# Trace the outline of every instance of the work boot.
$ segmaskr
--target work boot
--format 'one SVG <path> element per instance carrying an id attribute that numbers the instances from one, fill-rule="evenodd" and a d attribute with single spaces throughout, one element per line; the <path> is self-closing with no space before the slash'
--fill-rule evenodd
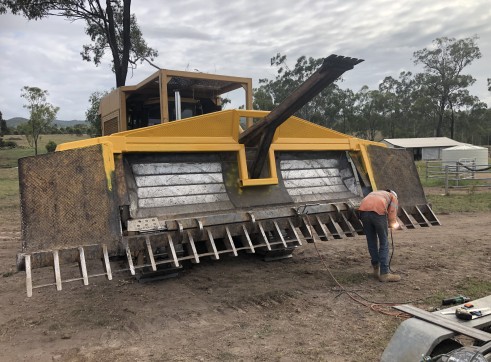
<path id="1" fill-rule="evenodd" d="M 391 273 L 386 273 L 388 274 L 380 274 L 380 276 L 378 278 L 380 282 L 397 282 L 401 280 L 401 279 L 400 275 L 395 274 Z"/>
<path id="2" fill-rule="evenodd" d="M 377 279 L 379 279 L 380 275 L 380 268 L 379 264 L 375 265 L 372 265 L 373 269 L 373 276 Z"/>

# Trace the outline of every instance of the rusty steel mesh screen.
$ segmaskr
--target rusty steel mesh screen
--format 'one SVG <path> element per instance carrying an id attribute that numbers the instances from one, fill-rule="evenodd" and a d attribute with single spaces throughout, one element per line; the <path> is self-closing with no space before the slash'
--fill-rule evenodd
<path id="1" fill-rule="evenodd" d="M 391 189 L 397 192 L 400 205 L 405 206 L 423 205 L 428 203 L 427 202 L 411 152 L 404 149 L 393 149 L 375 146 L 368 146 L 367 149 L 374 173 L 375 182 L 378 189 Z"/>
<path id="2" fill-rule="evenodd" d="M 115 246 L 119 237 L 119 212 L 115 200 L 114 192 L 109 190 L 103 163 L 102 146 L 98 145 L 84 148 L 53 153 L 40 156 L 23 158 L 19 160 L 19 175 L 22 227 L 22 246 L 23 252 L 33 252 L 45 250 L 58 249 L 101 243 L 105 243 L 109 246 Z"/>

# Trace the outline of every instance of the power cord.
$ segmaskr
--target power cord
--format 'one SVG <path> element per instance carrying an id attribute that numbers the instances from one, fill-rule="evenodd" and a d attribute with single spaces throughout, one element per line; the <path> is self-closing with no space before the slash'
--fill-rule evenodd
<path id="1" fill-rule="evenodd" d="M 417 300 L 411 301 L 407 301 L 399 303 L 391 302 L 375 302 L 368 299 L 362 296 L 358 293 L 354 291 L 349 291 L 335 278 L 327 264 L 321 254 L 317 246 L 316 236 L 307 213 L 305 213 L 308 226 L 310 234 L 312 238 L 315 249 L 325 269 L 329 274 L 332 279 L 336 284 L 342 291 L 342 292 L 348 295 L 350 299 L 361 305 L 362 305 L 382 314 L 391 316 L 402 319 L 407 319 L 412 316 L 408 314 L 403 312 L 395 312 L 389 309 L 394 306 L 402 304 L 406 304 L 415 302 Z M 391 261 L 394 252 L 394 248 L 393 246 L 392 254 L 390 259 Z M 393 242 L 392 232 L 391 231 L 392 246 Z M 390 267 L 390 261 L 389 263 L 389 269 Z"/>

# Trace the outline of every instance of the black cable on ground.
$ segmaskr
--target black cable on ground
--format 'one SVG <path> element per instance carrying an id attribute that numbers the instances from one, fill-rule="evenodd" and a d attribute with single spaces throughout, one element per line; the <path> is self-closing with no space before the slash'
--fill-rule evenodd
<path id="1" fill-rule="evenodd" d="M 347 290 L 343 285 L 339 283 L 332 273 L 321 254 L 317 247 L 317 243 L 313 232 L 313 228 L 311 224 L 308 215 L 306 218 L 315 249 L 324 267 L 329 274 L 332 279 L 341 290 L 349 296 L 349 298 L 359 304 L 369 308 L 374 311 L 387 315 L 402 319 L 406 319 L 412 316 L 408 314 L 403 312 L 395 312 L 388 309 L 397 305 L 411 303 L 415 301 L 406 301 L 401 303 L 389 302 L 375 302 L 371 301 L 366 298 L 362 297 L 359 293 Z M 392 233 L 391 235 L 392 242 L 393 242 Z"/>

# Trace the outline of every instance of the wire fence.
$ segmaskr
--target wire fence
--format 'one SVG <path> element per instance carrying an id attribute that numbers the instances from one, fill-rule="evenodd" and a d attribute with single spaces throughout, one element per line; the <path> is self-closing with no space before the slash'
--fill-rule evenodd
<path id="1" fill-rule="evenodd" d="M 491 188 L 491 168 L 488 164 L 484 165 L 478 165 L 474 159 L 462 159 L 456 162 L 426 161 L 426 173 L 425 177 L 427 181 L 431 179 L 443 180 L 445 187 L 445 194 L 448 195 L 450 189 L 462 189 L 475 190 L 481 188 Z"/>

